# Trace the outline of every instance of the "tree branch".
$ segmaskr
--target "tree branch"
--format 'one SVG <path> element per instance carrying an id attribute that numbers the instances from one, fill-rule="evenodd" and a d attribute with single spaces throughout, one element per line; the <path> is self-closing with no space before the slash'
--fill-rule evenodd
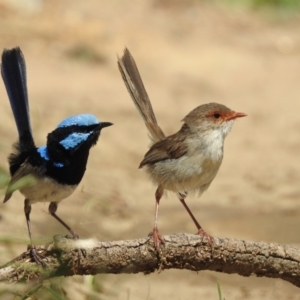
<path id="1" fill-rule="evenodd" d="M 231 274 L 234 273 L 244 276 L 254 275 L 282 279 L 300 287 L 300 250 L 287 245 L 270 244 L 263 242 L 254 242 L 229 239 L 214 238 L 214 242 L 212 246 L 206 240 L 196 235 L 182 234 L 164 236 L 165 244 L 160 253 L 156 252 L 150 238 L 125 241 L 103 242 L 92 240 L 81 240 L 75 241 L 59 236 L 54 236 L 54 243 L 38 249 L 47 264 L 46 269 L 32 262 L 28 251 L 0 268 L 0 282 L 40 281 L 44 279 L 61 276 L 83 275 L 105 273 L 134 273 L 143 272 L 148 274 L 157 270 L 161 271 L 165 269 L 186 269 L 194 271 L 209 270 Z M 78 251 L 79 246 L 82 250 Z"/>

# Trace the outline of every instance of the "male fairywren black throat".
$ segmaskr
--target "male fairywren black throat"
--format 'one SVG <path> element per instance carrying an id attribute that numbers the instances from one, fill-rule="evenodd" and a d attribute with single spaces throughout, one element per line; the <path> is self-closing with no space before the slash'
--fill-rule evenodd
<path id="1" fill-rule="evenodd" d="M 38 202 L 50 202 L 49 209 L 49 213 L 65 227 L 71 233 L 74 238 L 78 238 L 77 234 L 63 221 L 56 215 L 58 203 L 72 194 L 81 180 L 85 172 L 90 148 L 97 143 L 102 128 L 113 125 L 108 122 L 99 122 L 96 117 L 90 114 L 83 114 L 70 117 L 63 120 L 53 131 L 48 134 L 46 146 L 36 147 L 33 139 L 30 121 L 27 91 L 26 72 L 25 59 L 19 47 L 8 50 L 4 50 L 2 56 L 1 73 L 7 92 L 17 128 L 19 136 L 18 140 L 14 146 L 14 151 L 8 158 L 10 168 L 11 180 L 5 195 L 4 202 L 8 201 L 12 194 L 10 187 L 17 181 L 25 176 L 30 175 L 34 178 L 35 184 L 21 188 L 20 192 L 25 196 L 24 209 L 31 245 L 31 254 L 35 262 L 39 264 L 44 264 L 38 254 L 35 247 L 32 242 L 30 220 L 31 204 Z"/>

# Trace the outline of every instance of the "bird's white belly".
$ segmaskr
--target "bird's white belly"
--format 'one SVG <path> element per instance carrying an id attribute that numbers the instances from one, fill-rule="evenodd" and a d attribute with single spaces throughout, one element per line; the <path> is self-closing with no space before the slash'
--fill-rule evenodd
<path id="1" fill-rule="evenodd" d="M 21 189 L 20 191 L 30 202 L 32 204 L 39 202 L 59 202 L 64 199 L 71 195 L 74 191 L 78 185 L 65 185 L 59 184 L 51 178 L 47 177 L 42 179 L 37 179 L 34 185 Z"/>
<path id="2" fill-rule="evenodd" d="M 200 194 L 206 190 L 216 175 L 222 162 L 213 162 L 210 160 L 197 159 L 197 156 L 190 157 L 184 156 L 178 159 L 172 159 L 159 162 L 151 166 L 147 166 L 148 174 L 149 172 L 157 185 L 163 184 L 164 188 L 171 191 L 176 192 L 181 191 L 192 192 L 194 191 L 200 193 Z"/>
<path id="3" fill-rule="evenodd" d="M 150 175 L 156 184 L 163 185 L 164 189 L 176 192 L 195 192 L 202 194 L 207 189 L 219 170 L 223 157 L 223 140 L 216 136 L 215 139 L 208 141 L 207 143 L 199 142 L 195 139 L 190 142 L 189 147 L 190 152 L 176 159 L 169 159 L 160 161 L 152 165 L 147 165 L 147 170 Z"/>

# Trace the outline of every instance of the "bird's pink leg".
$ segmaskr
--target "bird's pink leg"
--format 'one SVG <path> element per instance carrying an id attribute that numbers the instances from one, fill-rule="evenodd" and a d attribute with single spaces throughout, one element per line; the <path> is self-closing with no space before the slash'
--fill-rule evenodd
<path id="1" fill-rule="evenodd" d="M 154 244 L 157 251 L 159 251 L 160 247 L 161 244 L 165 244 L 165 242 L 162 236 L 159 234 L 157 225 L 158 221 L 158 215 L 159 203 L 164 191 L 163 187 L 160 185 L 157 189 L 155 195 L 156 201 L 155 212 L 155 216 L 154 225 L 153 229 L 149 234 L 153 239 Z"/>
<path id="2" fill-rule="evenodd" d="M 213 241 L 213 237 L 210 235 L 205 231 L 204 230 L 196 219 L 191 211 L 185 201 L 185 199 L 187 195 L 187 193 L 178 193 L 178 195 L 179 199 L 189 214 L 193 221 L 196 226 L 197 230 L 198 230 L 196 234 L 206 238 L 209 241 L 210 245 Z"/>

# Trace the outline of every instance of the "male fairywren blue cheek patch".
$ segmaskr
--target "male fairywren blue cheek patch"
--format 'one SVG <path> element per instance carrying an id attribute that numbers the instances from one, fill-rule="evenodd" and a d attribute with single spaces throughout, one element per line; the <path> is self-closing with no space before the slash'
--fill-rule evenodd
<path id="1" fill-rule="evenodd" d="M 67 150 L 74 148 L 82 143 L 87 140 L 91 133 L 92 132 L 86 133 L 78 133 L 74 132 L 61 141 L 60 142 L 61 145 Z"/>

